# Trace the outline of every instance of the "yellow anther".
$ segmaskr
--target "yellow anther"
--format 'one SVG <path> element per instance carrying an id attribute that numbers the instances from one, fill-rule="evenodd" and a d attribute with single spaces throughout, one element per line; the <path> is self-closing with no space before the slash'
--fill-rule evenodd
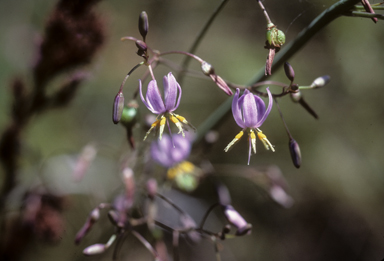
<path id="1" fill-rule="evenodd" d="M 191 173 L 194 169 L 195 168 L 194 164 L 190 163 L 192 162 L 187 161 L 183 161 L 183 162 L 179 164 L 180 168 L 183 172 Z"/>
<path id="2" fill-rule="evenodd" d="M 160 121 L 158 120 L 156 120 L 151 126 L 150 128 L 147 132 L 143 140 L 146 140 L 147 136 L 149 135 L 152 130 L 153 129 L 157 127 Z"/>
<path id="3" fill-rule="evenodd" d="M 179 121 L 175 116 L 171 115 L 170 114 L 170 119 L 174 124 L 175 122 L 175 124 L 179 122 Z"/>
<path id="4" fill-rule="evenodd" d="M 228 151 L 232 146 L 238 142 L 243 135 L 245 133 L 242 131 L 238 133 L 232 141 L 228 144 L 224 150 L 225 152 L 229 152 Z"/>
<path id="5" fill-rule="evenodd" d="M 275 151 L 274 147 L 267 138 L 266 135 L 264 135 L 261 131 L 257 133 L 258 137 L 262 142 L 264 146 L 267 150 L 271 149 L 274 153 Z"/>
<path id="6" fill-rule="evenodd" d="M 177 119 L 186 124 L 188 124 L 188 123 L 184 117 L 176 114 L 173 115 L 175 115 Z"/>
<path id="7" fill-rule="evenodd" d="M 159 126 L 160 124 L 159 133 L 159 140 L 160 140 L 162 139 L 162 135 L 163 133 L 166 121 L 166 118 L 163 116 L 161 116 L 160 122 Z"/>
<path id="8" fill-rule="evenodd" d="M 254 131 L 252 130 L 251 129 L 249 133 L 249 137 L 251 140 L 252 149 L 254 153 L 255 155 L 256 153 L 256 136 Z"/>

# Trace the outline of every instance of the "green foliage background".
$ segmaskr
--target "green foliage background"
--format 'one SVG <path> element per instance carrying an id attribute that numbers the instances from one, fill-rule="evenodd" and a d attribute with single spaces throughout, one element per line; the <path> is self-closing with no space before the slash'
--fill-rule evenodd
<path id="1" fill-rule="evenodd" d="M 319 120 L 314 119 L 298 105 L 293 103 L 286 97 L 279 102 L 291 132 L 300 145 L 303 158 L 302 168 L 296 170 L 292 164 L 288 149 L 288 139 L 275 107 L 262 128 L 276 148 L 276 153 L 267 152 L 258 143 L 258 153 L 251 158 L 251 166 L 278 165 L 290 185 L 290 192 L 297 203 L 291 208 L 283 209 L 264 196 L 256 186 L 241 178 L 223 178 L 232 193 L 233 203 L 254 228 L 252 235 L 223 242 L 222 260 L 379 260 L 384 257 L 384 213 L 383 202 L 384 166 L 383 162 L 384 96 L 382 89 L 384 80 L 383 22 L 373 23 L 370 19 L 341 17 L 320 32 L 288 62 L 295 68 L 297 84 L 309 85 L 316 77 L 327 74 L 331 76 L 331 82 L 323 89 L 303 91 L 305 99 L 319 115 Z M 34 184 L 38 172 L 62 193 L 70 193 L 70 206 L 65 213 L 66 227 L 62 241 L 53 246 L 33 241 L 22 260 L 110 260 L 112 250 L 100 257 L 84 258 L 81 253 L 83 248 L 94 243 L 106 241 L 113 230 L 102 220 L 80 246 L 74 246 L 73 239 L 91 209 L 100 201 L 111 200 L 119 184 L 118 168 L 111 160 L 128 151 L 124 129 L 111 122 L 112 101 L 126 73 L 140 61 L 133 43 L 119 41 L 122 36 L 139 36 L 137 28 L 138 15 L 144 10 L 148 13 L 150 30 L 146 42 L 154 49 L 187 51 L 202 26 L 220 1 L 132 0 L 109 0 L 98 4 L 98 13 L 106 22 L 107 42 L 88 70 L 91 78 L 83 85 L 71 106 L 63 110 L 55 110 L 34 119 L 24 137 L 20 184 L 25 187 Z M 229 1 L 197 51 L 197 55 L 210 62 L 224 79 L 244 85 L 264 66 L 267 52 L 264 48 L 266 23 L 256 1 Z M 31 1 L 0 1 L 0 127 L 5 126 L 9 119 L 10 94 L 8 86 L 13 76 L 18 75 L 31 81 L 30 69 L 35 58 L 35 52 L 47 18 L 54 5 L 54 1 L 35 0 Z M 285 32 L 288 43 L 319 14 L 336 1 L 286 1 L 271 0 L 263 2 L 271 18 L 278 27 Z M 227 98 L 210 80 L 185 78 L 182 101 L 178 111 L 197 127 Z M 66 165 L 63 161 L 73 159 L 83 146 L 93 141 L 103 145 L 93 172 L 89 171 L 86 183 L 79 186 L 59 181 L 65 175 Z M 213 164 L 246 164 L 248 146 L 244 140 L 227 153 L 222 150 L 239 130 L 231 116 L 223 122 L 219 129 L 220 137 L 208 157 Z M 214 260 L 214 250 L 208 241 L 194 248 L 182 244 L 182 260 Z M 128 238 L 123 251 L 133 260 L 151 260 L 150 255 L 132 238 Z M 144 70 L 142 67 L 128 79 L 124 92 L 126 99 L 131 96 Z M 273 71 L 271 79 L 287 82 L 283 70 Z M 160 66 L 155 74 L 159 79 L 170 70 Z M 204 198 L 210 186 L 204 186 L 195 196 Z M 138 142 L 142 139 L 144 132 L 137 128 L 134 135 Z M 49 167 L 38 169 L 39 163 L 49 161 Z M 141 116 L 149 112 L 140 104 Z M 191 68 L 199 70 L 198 63 L 191 62 Z M 200 211 L 194 209 L 199 222 Z M 181 61 L 181 57 L 174 56 L 175 61 Z M 107 180 L 112 180 L 110 186 L 105 185 Z"/>

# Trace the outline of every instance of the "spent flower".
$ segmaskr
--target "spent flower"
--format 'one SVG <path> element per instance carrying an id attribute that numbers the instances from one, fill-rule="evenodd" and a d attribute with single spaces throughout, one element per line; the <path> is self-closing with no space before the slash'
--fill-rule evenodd
<path id="1" fill-rule="evenodd" d="M 168 119 L 175 124 L 179 131 L 178 133 L 182 133 L 183 137 L 185 137 L 183 130 L 183 124 L 187 125 L 193 129 L 195 129 L 185 118 L 181 116 L 174 113 L 174 112 L 178 107 L 180 102 L 182 91 L 180 86 L 171 72 L 166 76 L 165 75 L 163 79 L 164 91 L 164 101 L 161 96 L 156 80 L 151 80 L 148 85 L 148 88 L 145 100 L 142 91 L 142 85 L 140 80 L 140 95 L 143 102 L 148 109 L 153 113 L 158 115 L 155 122 L 151 126 L 146 135 L 143 140 L 145 140 L 150 132 L 155 128 L 159 131 L 159 139 L 161 140 L 164 129 L 165 124 Z"/>
<path id="2" fill-rule="evenodd" d="M 252 149 L 255 154 L 256 152 L 256 134 L 263 144 L 267 150 L 271 149 L 274 153 L 274 147 L 267 138 L 262 132 L 259 128 L 264 122 L 269 114 L 272 108 L 273 100 L 272 95 L 268 87 L 267 90 L 269 99 L 269 103 L 267 109 L 266 109 L 264 101 L 256 95 L 252 94 L 249 90 L 245 90 L 242 96 L 239 98 L 240 91 L 241 90 L 237 89 L 232 104 L 232 112 L 235 120 L 238 125 L 243 128 L 241 132 L 236 135 L 234 139 L 230 142 L 224 150 L 227 152 L 234 144 L 238 142 L 245 132 L 249 133 L 248 134 L 249 146 L 248 165 L 249 165 L 251 153 Z"/>

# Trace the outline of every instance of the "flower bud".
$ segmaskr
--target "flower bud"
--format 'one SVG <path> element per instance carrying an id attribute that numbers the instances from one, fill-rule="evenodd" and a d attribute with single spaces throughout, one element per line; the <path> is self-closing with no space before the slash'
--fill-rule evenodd
<path id="1" fill-rule="evenodd" d="M 292 66 L 287 62 L 285 62 L 284 67 L 285 73 L 288 79 L 292 82 L 294 81 L 295 73 Z"/>
<path id="2" fill-rule="evenodd" d="M 267 41 L 270 46 L 271 47 L 280 48 L 285 42 L 285 35 L 282 31 L 277 29 L 275 25 L 271 24 L 268 25 L 266 36 L 267 40 Z"/>
<path id="3" fill-rule="evenodd" d="M 113 120 L 114 124 L 120 123 L 119 122 L 120 120 L 123 112 L 124 104 L 124 96 L 122 92 L 120 91 L 119 91 L 115 98 L 113 108 Z"/>
<path id="4" fill-rule="evenodd" d="M 298 102 L 302 99 L 302 95 L 300 91 L 294 93 L 290 93 L 291 98 L 293 102 L 297 103 Z"/>
<path id="5" fill-rule="evenodd" d="M 226 206 L 231 204 L 231 199 L 230 194 L 226 186 L 221 183 L 218 183 L 216 186 L 217 196 L 218 194 L 218 199 L 219 203 L 223 206 Z"/>
<path id="6" fill-rule="evenodd" d="M 157 181 L 153 178 L 152 178 L 148 180 L 146 184 L 147 194 L 148 192 L 148 197 L 152 200 L 154 199 L 157 192 Z"/>
<path id="7" fill-rule="evenodd" d="M 127 105 L 129 106 L 124 106 L 124 108 L 123 108 L 120 120 L 120 123 L 127 127 L 131 127 L 137 122 L 138 116 L 138 112 L 137 107 L 138 107 L 137 103 L 131 102 Z"/>
<path id="8" fill-rule="evenodd" d="M 140 40 L 137 40 L 135 43 L 137 47 L 139 50 L 139 51 L 143 52 L 147 51 L 147 47 L 146 43 Z"/>
<path id="9" fill-rule="evenodd" d="M 103 253 L 106 249 L 105 245 L 103 244 L 95 244 L 88 247 L 83 250 L 83 254 L 89 256 Z"/>
<path id="10" fill-rule="evenodd" d="M 230 205 L 226 205 L 225 208 L 224 213 L 226 217 L 229 222 L 230 223 L 237 228 L 239 228 L 243 227 L 247 225 L 247 223 L 243 217 Z"/>
<path id="11" fill-rule="evenodd" d="M 211 64 L 210 64 L 205 61 L 204 60 L 201 64 L 201 68 L 204 74 L 208 76 L 211 76 L 209 75 L 214 74 L 214 70 Z"/>
<path id="12" fill-rule="evenodd" d="M 315 88 L 320 88 L 324 86 L 330 81 L 330 76 L 328 75 L 324 75 L 326 76 L 323 76 L 316 78 L 310 86 L 310 87 Z"/>
<path id="13" fill-rule="evenodd" d="M 98 220 L 100 216 L 100 209 L 98 208 L 94 208 L 96 209 L 92 210 L 89 216 L 91 222 L 95 222 L 98 221 Z"/>
<path id="14" fill-rule="evenodd" d="M 289 147 L 291 156 L 293 163 L 296 168 L 300 168 L 301 164 L 301 155 L 300 148 L 298 144 L 294 139 L 290 139 L 289 143 Z"/>
<path id="15" fill-rule="evenodd" d="M 144 42 L 149 29 L 148 17 L 146 12 L 145 11 L 141 12 L 141 13 L 139 17 L 139 23 L 138 28 L 139 26 L 139 31 L 141 35 L 141 37 L 142 35 Z"/>

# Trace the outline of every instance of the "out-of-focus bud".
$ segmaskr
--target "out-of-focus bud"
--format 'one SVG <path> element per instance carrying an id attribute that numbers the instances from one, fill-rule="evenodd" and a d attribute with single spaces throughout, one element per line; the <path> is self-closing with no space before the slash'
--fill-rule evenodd
<path id="1" fill-rule="evenodd" d="M 216 189 L 218 197 L 218 199 L 219 203 L 223 206 L 229 206 L 231 203 L 231 199 L 230 194 L 227 188 L 224 184 L 220 183 L 217 183 L 216 185 Z"/>
<path id="2" fill-rule="evenodd" d="M 113 120 L 114 124 L 120 123 L 119 122 L 120 120 L 123 112 L 124 104 L 124 96 L 122 92 L 120 91 L 119 91 L 116 96 L 114 100 L 113 111 Z"/>
<path id="3" fill-rule="evenodd" d="M 209 131 L 205 136 L 205 139 L 207 143 L 212 144 L 216 142 L 219 138 L 219 132 L 213 130 Z"/>
<path id="4" fill-rule="evenodd" d="M 126 202 L 128 210 L 132 205 L 133 205 L 135 189 L 135 182 L 133 173 L 132 169 L 127 167 L 123 169 L 123 180 L 125 187 Z"/>
<path id="5" fill-rule="evenodd" d="M 82 180 L 88 169 L 90 165 L 95 158 L 97 153 L 97 150 L 95 144 L 90 144 L 86 145 L 83 149 L 80 155 L 77 160 L 74 170 L 73 175 L 72 175 L 74 180 L 78 182 Z"/>
<path id="6" fill-rule="evenodd" d="M 230 205 L 228 205 L 224 207 L 224 212 L 225 216 L 229 222 L 231 224 L 237 228 L 236 236 L 237 235 L 239 236 L 247 234 L 251 231 L 252 227 L 252 225 L 247 223 L 243 217 Z"/>
<path id="7" fill-rule="evenodd" d="M 119 218 L 118 214 L 115 210 L 112 210 L 108 211 L 108 217 L 111 223 L 115 226 L 119 227 L 123 227 L 123 224 L 119 223 Z"/>
<path id="8" fill-rule="evenodd" d="M 294 139 L 290 139 L 289 143 L 289 147 L 291 156 L 293 163 L 296 168 L 300 168 L 301 164 L 301 153 L 300 148 L 298 144 Z"/>
<path id="9" fill-rule="evenodd" d="M 300 91 L 298 91 L 294 93 L 290 93 L 290 96 L 293 102 L 297 103 L 302 99 L 302 95 Z"/>
<path id="10" fill-rule="evenodd" d="M 89 216 L 91 222 L 95 222 L 98 221 L 98 220 L 100 216 L 100 209 L 98 208 L 94 208 L 96 209 L 92 210 Z"/>
<path id="11" fill-rule="evenodd" d="M 106 246 L 103 244 L 95 244 L 88 247 L 83 250 L 83 254 L 89 256 L 103 253 L 106 249 Z"/>
<path id="12" fill-rule="evenodd" d="M 284 67 L 285 73 L 288 79 L 292 82 L 293 82 L 295 77 L 295 73 L 292 66 L 287 62 L 285 62 Z"/>
<path id="13" fill-rule="evenodd" d="M 147 194 L 148 192 L 148 197 L 152 200 L 154 199 L 157 192 L 157 181 L 153 178 L 152 178 L 148 180 L 146 184 Z"/>
<path id="14" fill-rule="evenodd" d="M 210 64 L 205 61 L 204 60 L 201 64 L 201 68 L 204 74 L 208 76 L 215 82 L 217 86 L 223 90 L 226 94 L 230 96 L 234 94 L 233 93 L 224 80 L 219 76 L 215 73 L 214 69 L 211 64 Z"/>
<path id="15" fill-rule="evenodd" d="M 330 76 L 328 75 L 324 75 L 326 76 L 323 76 L 316 78 L 310 86 L 310 87 L 315 88 L 320 88 L 324 86 L 330 81 Z"/>
<path id="16" fill-rule="evenodd" d="M 146 12 L 144 11 L 140 13 L 139 19 L 139 23 L 138 28 L 139 26 L 139 31 L 140 33 L 143 38 L 144 42 L 149 29 L 148 16 Z"/>
<path id="17" fill-rule="evenodd" d="M 294 201 L 291 196 L 288 195 L 282 187 L 277 185 L 273 185 L 269 190 L 269 193 L 272 199 L 284 207 L 287 208 L 291 207 L 293 205 Z"/>

